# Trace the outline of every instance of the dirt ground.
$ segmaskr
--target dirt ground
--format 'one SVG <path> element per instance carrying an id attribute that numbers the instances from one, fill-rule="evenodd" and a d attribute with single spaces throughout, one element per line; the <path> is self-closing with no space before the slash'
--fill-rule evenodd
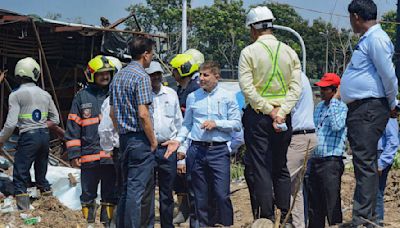
<path id="1" fill-rule="evenodd" d="M 32 216 L 41 216 L 41 222 L 34 227 L 76 227 L 85 227 L 85 222 L 82 218 L 80 211 L 72 211 L 60 204 L 56 198 L 52 197 L 45 197 L 32 203 L 35 209 L 28 213 Z M 400 202 L 400 170 L 390 171 L 385 198 L 385 227 L 400 228 L 400 218 L 399 214 Z M 244 181 L 240 181 L 232 183 L 232 194 L 231 198 L 233 203 L 234 211 L 234 217 L 235 225 L 232 227 L 250 227 L 253 221 L 252 217 L 248 190 Z M 342 178 L 342 205 L 344 212 L 344 222 L 351 220 L 352 197 L 355 183 L 353 171 L 346 171 Z M 0 214 L 0 228 L 13 227 L 28 227 L 20 217 L 20 212 L 13 212 Z M 102 227 L 98 223 L 95 227 Z M 186 224 L 181 227 L 187 227 Z"/>

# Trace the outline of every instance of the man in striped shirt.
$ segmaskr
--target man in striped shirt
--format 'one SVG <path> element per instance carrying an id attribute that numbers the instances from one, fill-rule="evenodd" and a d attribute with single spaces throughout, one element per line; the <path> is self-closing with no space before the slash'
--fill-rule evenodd
<path id="1" fill-rule="evenodd" d="M 339 90 L 340 80 L 339 76 L 333 73 L 326 73 L 319 82 L 314 84 L 320 87 L 322 101 L 317 106 L 314 112 L 314 121 L 317 132 L 318 143 L 314 153 L 310 162 L 309 215 L 309 227 L 314 228 L 325 227 L 325 217 L 327 217 L 329 225 L 331 226 L 342 222 L 341 201 L 340 193 L 341 183 L 341 179 L 344 169 L 344 165 L 342 160 L 345 147 L 345 143 L 347 131 L 346 126 L 347 107 L 340 99 L 340 94 Z"/>

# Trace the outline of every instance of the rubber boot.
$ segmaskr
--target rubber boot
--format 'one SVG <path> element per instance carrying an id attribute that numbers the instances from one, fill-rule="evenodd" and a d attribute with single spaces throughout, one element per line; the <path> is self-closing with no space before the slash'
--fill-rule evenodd
<path id="1" fill-rule="evenodd" d="M 82 204 L 82 213 L 84 218 L 86 219 L 89 224 L 91 223 L 95 223 L 96 214 L 96 210 L 97 208 L 95 203 L 91 204 Z"/>
<path id="2" fill-rule="evenodd" d="M 30 208 L 30 201 L 29 194 L 25 193 L 21 194 L 19 194 L 15 196 L 16 198 L 16 203 L 19 211 L 20 210 L 29 210 Z"/>
<path id="3" fill-rule="evenodd" d="M 100 221 L 104 226 L 105 227 L 110 227 L 111 221 L 113 217 L 113 214 L 115 205 L 110 203 L 106 203 L 102 202 L 101 204 L 100 217 Z"/>

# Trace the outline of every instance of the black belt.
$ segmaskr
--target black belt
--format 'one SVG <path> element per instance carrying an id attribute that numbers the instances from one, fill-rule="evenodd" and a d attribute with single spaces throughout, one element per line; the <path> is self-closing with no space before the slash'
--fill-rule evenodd
<path id="1" fill-rule="evenodd" d="M 209 147 L 222 145 L 226 145 L 227 142 L 226 141 L 224 142 L 210 142 L 196 141 L 192 141 L 192 144 L 201 146 L 205 147 Z"/>
<path id="2" fill-rule="evenodd" d="M 315 133 L 315 129 L 309 129 L 307 130 L 297 130 L 292 132 L 292 135 L 305 134 Z"/>
<path id="3" fill-rule="evenodd" d="M 364 99 L 356 100 L 348 104 L 347 105 L 349 109 L 352 109 L 357 107 L 363 104 L 373 100 L 385 100 L 386 102 L 387 98 L 366 98 Z"/>
<path id="4" fill-rule="evenodd" d="M 328 156 L 326 157 L 315 157 L 311 159 L 316 162 L 332 161 L 341 161 L 345 158 L 342 156 Z"/>
<path id="5" fill-rule="evenodd" d="M 32 129 L 25 132 L 21 133 L 21 135 L 23 134 L 27 134 L 42 133 L 49 133 L 49 132 L 48 128 L 38 128 L 36 129 Z"/>

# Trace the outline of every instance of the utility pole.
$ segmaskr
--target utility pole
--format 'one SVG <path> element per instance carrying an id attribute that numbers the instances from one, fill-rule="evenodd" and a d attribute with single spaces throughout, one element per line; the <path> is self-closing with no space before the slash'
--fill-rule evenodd
<path id="1" fill-rule="evenodd" d="M 183 0 L 182 3 L 182 54 L 187 48 L 187 0 Z"/>
<path id="2" fill-rule="evenodd" d="M 400 84 L 400 46 L 400 8 L 400 0 L 398 0 L 397 3 L 397 14 L 396 23 L 397 21 L 396 30 L 396 36 L 395 55 L 395 61 L 396 77 L 397 75 L 399 86 Z"/>
<path id="3" fill-rule="evenodd" d="M 328 71 L 328 66 L 329 54 L 328 56 L 329 52 L 329 31 L 327 28 L 326 33 L 320 32 L 318 33 L 321 35 L 325 36 L 326 40 L 326 48 L 325 53 L 326 51 L 325 56 L 326 54 L 325 59 L 326 63 L 325 64 L 325 73 L 329 72 Z"/>

